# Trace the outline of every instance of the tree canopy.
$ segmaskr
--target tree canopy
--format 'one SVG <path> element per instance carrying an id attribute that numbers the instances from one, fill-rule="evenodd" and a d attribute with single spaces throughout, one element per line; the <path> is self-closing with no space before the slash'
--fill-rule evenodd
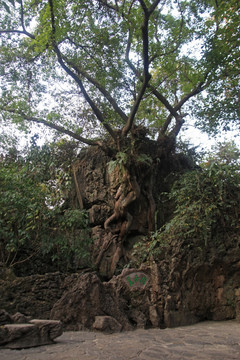
<path id="1" fill-rule="evenodd" d="M 240 97 L 239 79 L 240 71 L 240 36 L 239 32 L 240 6 L 238 0 L 193 0 L 94 0 L 90 1 L 64 0 L 3 0 L 0 5 L 0 65 L 1 87 L 0 114 L 2 123 L 14 122 L 21 128 L 25 128 L 29 122 L 41 123 L 84 143 L 102 145 L 101 139 L 107 134 L 117 143 L 129 133 L 135 125 L 142 125 L 147 128 L 154 139 L 159 139 L 165 134 L 176 137 L 185 121 L 195 117 L 200 127 L 213 132 L 222 126 L 226 129 L 233 123 L 239 123 L 240 111 L 239 101 Z"/>

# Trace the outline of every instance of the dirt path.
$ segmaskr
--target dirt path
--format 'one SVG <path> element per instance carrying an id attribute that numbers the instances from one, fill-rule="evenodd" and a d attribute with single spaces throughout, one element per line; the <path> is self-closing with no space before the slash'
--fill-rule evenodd
<path id="1" fill-rule="evenodd" d="M 20 350 L 16 350 L 0 349 L 0 360 L 163 360 L 213 360 L 240 360 L 240 322 L 234 321 L 226 321 L 224 322 L 204 322 L 191 326 L 160 330 L 162 329 L 139 330 L 108 335 L 102 333 L 86 332 L 65 332 L 62 336 L 58 338 L 55 344 L 51 345 L 28 349 Z"/>

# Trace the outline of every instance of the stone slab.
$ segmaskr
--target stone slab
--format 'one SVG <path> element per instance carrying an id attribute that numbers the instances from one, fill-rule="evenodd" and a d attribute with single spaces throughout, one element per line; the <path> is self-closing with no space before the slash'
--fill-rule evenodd
<path id="1" fill-rule="evenodd" d="M 18 324 L 6 324 L 0 327 L 0 348 L 19 349 L 39 346 L 42 345 L 51 344 L 55 338 L 61 336 L 63 331 L 61 321 L 44 320 L 40 320 L 34 319 L 30 323 Z"/>

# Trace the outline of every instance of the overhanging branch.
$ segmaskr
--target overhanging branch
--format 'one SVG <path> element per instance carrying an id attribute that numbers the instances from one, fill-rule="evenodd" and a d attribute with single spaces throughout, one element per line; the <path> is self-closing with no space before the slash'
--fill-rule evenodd
<path id="1" fill-rule="evenodd" d="M 41 124 L 42 124 L 61 133 L 69 136 L 83 143 L 90 145 L 95 145 L 102 146 L 101 142 L 85 138 L 77 134 L 72 131 L 67 129 L 62 126 L 52 123 L 46 120 L 45 119 L 27 115 L 23 111 L 19 111 L 15 109 L 1 107 L 0 110 L 8 112 L 14 114 L 19 115 L 25 120 L 36 123 Z"/>

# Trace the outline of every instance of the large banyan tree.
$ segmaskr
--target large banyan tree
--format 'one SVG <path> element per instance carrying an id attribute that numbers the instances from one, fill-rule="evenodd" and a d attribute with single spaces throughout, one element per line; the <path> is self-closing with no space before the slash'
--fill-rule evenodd
<path id="1" fill-rule="evenodd" d="M 177 136 L 183 127 L 194 119 L 196 125 L 214 135 L 221 128 L 228 129 L 239 121 L 240 109 L 239 67 L 240 63 L 240 36 L 239 32 L 240 6 L 238 0 L 90 0 L 2 0 L 0 6 L 0 37 L 1 41 L 0 58 L 1 91 L 0 108 L 2 125 L 12 122 L 25 129 L 31 123 L 42 124 L 81 143 L 99 148 L 109 158 L 109 190 L 114 204 L 111 213 L 106 216 L 103 226 L 105 233 L 110 234 L 97 259 L 99 265 L 104 251 L 114 239 L 115 245 L 112 258 L 111 273 L 115 271 L 119 259 L 124 257 L 124 243 L 134 221 L 134 207 L 137 202 L 146 204 L 145 230 L 139 232 L 152 231 L 156 224 L 156 197 L 154 191 L 156 181 L 174 149 Z"/>

